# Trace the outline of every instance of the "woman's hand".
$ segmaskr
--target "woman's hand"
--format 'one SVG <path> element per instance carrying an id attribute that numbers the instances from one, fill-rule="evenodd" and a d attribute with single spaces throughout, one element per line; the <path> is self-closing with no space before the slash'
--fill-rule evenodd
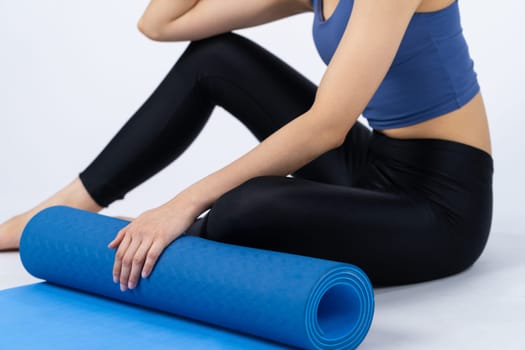
<path id="1" fill-rule="evenodd" d="M 159 257 L 165 248 L 185 231 L 194 221 L 196 217 L 195 212 L 190 210 L 190 204 L 181 198 L 175 197 L 173 200 L 157 208 L 151 209 L 141 214 L 129 224 L 120 230 L 114 240 L 108 244 L 109 248 L 118 248 L 116 252 L 113 270 L 113 279 L 116 284 L 120 281 L 120 287 L 122 291 L 135 288 L 139 281 L 140 277 L 147 278 L 150 274 Z"/>

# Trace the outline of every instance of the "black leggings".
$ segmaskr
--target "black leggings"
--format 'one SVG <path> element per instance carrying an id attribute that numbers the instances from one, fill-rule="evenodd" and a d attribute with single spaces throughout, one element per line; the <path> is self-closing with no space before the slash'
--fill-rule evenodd
<path id="1" fill-rule="evenodd" d="M 394 139 L 357 122 L 347 134 L 344 144 L 323 154 L 289 176 L 261 176 L 253 178 L 225 193 L 213 204 L 208 212 L 193 223 L 186 233 L 218 241 L 352 263 L 364 269 L 376 286 L 420 282 L 458 273 L 473 264 L 483 251 L 489 234 L 492 217 L 492 189 L 493 159 L 489 154 L 477 148 L 456 142 L 438 139 Z M 189 146 L 203 128 L 216 104 L 222 106 L 241 122 L 261 141 L 287 123 L 308 110 L 313 103 L 317 87 L 298 72 L 260 46 L 237 34 L 227 33 L 191 43 L 158 87 L 79 177 L 95 201 L 106 207 L 171 163 Z"/>

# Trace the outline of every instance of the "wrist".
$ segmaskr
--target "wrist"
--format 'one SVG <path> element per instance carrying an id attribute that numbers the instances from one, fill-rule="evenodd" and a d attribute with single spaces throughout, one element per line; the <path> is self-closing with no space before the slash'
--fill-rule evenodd
<path id="1" fill-rule="evenodd" d="M 198 196 L 196 192 L 191 190 L 191 186 L 178 194 L 171 200 L 167 204 L 176 204 L 176 206 L 180 208 L 182 206 L 184 211 L 190 216 L 195 217 L 199 216 L 201 213 L 207 209 L 207 207 L 203 199 Z"/>

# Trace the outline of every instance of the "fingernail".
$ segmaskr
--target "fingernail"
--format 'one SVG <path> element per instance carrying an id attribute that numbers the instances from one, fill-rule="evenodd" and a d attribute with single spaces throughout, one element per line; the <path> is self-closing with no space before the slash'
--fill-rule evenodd
<path id="1" fill-rule="evenodd" d="M 118 283 L 118 279 L 116 275 L 113 275 L 113 281 L 114 283 Z"/>
<path id="2" fill-rule="evenodd" d="M 124 284 L 120 284 L 120 289 L 123 293 L 124 292 L 127 290 L 127 286 Z"/>
<path id="3" fill-rule="evenodd" d="M 128 283 L 128 288 L 131 289 L 135 288 L 135 284 L 131 282 Z"/>

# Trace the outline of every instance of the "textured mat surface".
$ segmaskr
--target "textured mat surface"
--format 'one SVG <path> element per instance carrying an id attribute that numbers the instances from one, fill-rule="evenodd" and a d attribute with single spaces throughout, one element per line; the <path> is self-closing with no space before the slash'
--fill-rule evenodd
<path id="1" fill-rule="evenodd" d="M 242 350 L 250 349 L 259 350 L 293 349 L 287 346 L 231 331 L 181 317 L 154 311 L 61 287 L 47 283 L 37 283 L 0 292 L 0 306 L 2 311 L 0 315 L 0 349 L 29 350 L 33 349 L 46 350 L 98 349 L 102 350 L 113 349 L 142 350 L 147 349 L 162 350 L 167 349 L 217 350 L 221 349 Z"/>
<path id="2" fill-rule="evenodd" d="M 127 225 L 128 221 L 67 207 L 58 206 L 46 209 L 35 215 L 27 225 L 22 236 L 20 254 L 25 268 L 33 275 L 55 284 L 201 321 L 244 333 L 297 347 L 313 349 L 352 349 L 358 346 L 367 334 L 372 320 L 374 307 L 373 291 L 367 276 L 358 268 L 349 264 L 283 253 L 225 244 L 191 236 L 183 235 L 166 249 L 150 277 L 141 281 L 136 289 L 122 293 L 113 281 L 111 271 L 115 252 L 106 247 L 120 229 Z M 126 337 L 130 334 L 122 329 L 116 337 Z"/>

